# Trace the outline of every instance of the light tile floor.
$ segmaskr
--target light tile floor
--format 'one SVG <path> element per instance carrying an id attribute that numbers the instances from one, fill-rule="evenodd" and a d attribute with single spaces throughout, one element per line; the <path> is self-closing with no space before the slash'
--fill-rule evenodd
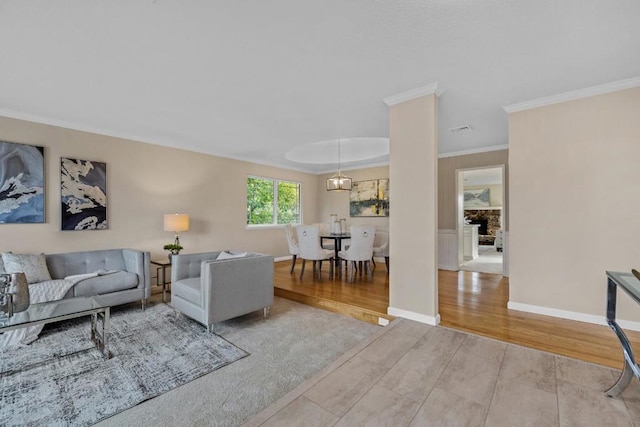
<path id="1" fill-rule="evenodd" d="M 580 361 L 441 327 L 434 327 L 399 318 L 370 340 L 343 357 L 315 377 L 307 381 L 252 419 L 247 426 L 416 426 L 439 425 L 466 426 L 640 426 L 640 385 L 635 378 L 621 398 L 608 398 L 602 391 L 613 385 L 620 371 Z"/>

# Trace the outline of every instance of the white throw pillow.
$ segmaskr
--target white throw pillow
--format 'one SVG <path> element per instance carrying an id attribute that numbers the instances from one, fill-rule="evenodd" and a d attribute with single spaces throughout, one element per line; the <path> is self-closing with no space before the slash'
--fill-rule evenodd
<path id="1" fill-rule="evenodd" d="M 50 280 L 52 280 L 46 264 L 46 260 L 44 254 L 24 254 L 2 253 L 2 258 L 6 273 L 17 273 L 22 272 L 26 274 L 27 281 L 30 284 Z"/>
<path id="2" fill-rule="evenodd" d="M 227 251 L 222 251 L 215 260 L 222 260 L 238 258 L 246 257 L 247 256 L 247 252 L 237 253 L 231 253 Z"/>

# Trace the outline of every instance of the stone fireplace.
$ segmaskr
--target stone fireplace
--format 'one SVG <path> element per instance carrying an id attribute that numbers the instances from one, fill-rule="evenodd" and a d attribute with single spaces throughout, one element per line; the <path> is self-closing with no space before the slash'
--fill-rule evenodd
<path id="1" fill-rule="evenodd" d="M 473 209 L 469 210 L 465 209 L 464 214 L 465 218 L 469 220 L 471 224 L 480 224 L 479 231 L 479 244 L 489 245 L 493 245 L 497 231 L 501 228 L 501 221 L 502 209 Z"/>

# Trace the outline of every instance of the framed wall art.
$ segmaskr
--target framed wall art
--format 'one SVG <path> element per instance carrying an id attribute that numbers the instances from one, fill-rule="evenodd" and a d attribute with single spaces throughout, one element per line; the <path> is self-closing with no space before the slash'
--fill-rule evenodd
<path id="1" fill-rule="evenodd" d="M 371 180 L 354 182 L 350 194 L 350 217 L 389 217 L 389 179 L 377 179 Z"/>
<path id="2" fill-rule="evenodd" d="M 480 189 L 464 189 L 464 208 L 483 207 L 490 207 L 490 188 L 484 188 Z"/>
<path id="3" fill-rule="evenodd" d="M 61 230 L 103 230 L 108 228 L 107 217 L 106 176 L 106 163 L 66 158 L 61 158 Z"/>
<path id="4" fill-rule="evenodd" d="M 44 147 L 0 141 L 0 223 L 45 223 L 44 168 Z"/>

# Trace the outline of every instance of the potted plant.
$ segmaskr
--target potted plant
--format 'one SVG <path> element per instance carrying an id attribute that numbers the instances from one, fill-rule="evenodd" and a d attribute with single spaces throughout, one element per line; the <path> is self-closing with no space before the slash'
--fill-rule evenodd
<path id="1" fill-rule="evenodd" d="M 182 248 L 184 247 L 179 244 L 171 243 L 172 244 L 168 244 L 164 245 L 163 249 L 169 251 L 169 259 L 171 259 L 171 256 L 179 254 L 180 250 L 184 249 Z"/>

